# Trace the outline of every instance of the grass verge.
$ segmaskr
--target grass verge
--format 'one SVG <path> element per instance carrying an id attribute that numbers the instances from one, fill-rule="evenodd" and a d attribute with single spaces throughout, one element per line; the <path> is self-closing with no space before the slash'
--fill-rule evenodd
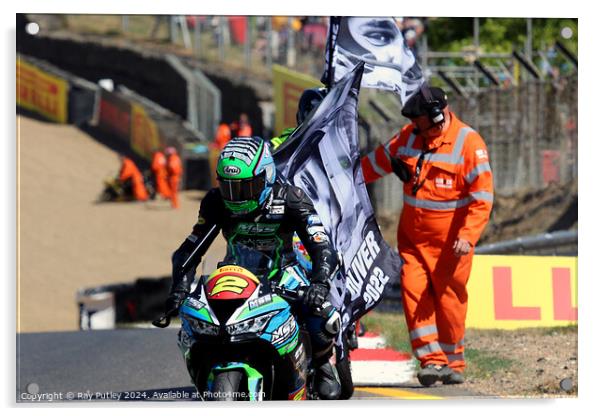
<path id="1" fill-rule="evenodd" d="M 409 337 L 409 332 L 403 315 L 388 313 L 372 312 L 361 319 L 367 331 L 380 333 L 387 340 L 387 346 L 399 351 L 411 353 L 411 345 Z M 491 377 L 493 373 L 507 371 L 511 369 L 516 363 L 510 359 L 502 357 L 490 351 L 486 351 L 473 348 L 466 348 L 465 352 L 465 356 L 467 364 L 467 376 L 475 378 L 486 379 Z M 487 332 L 473 329 L 469 332 L 475 334 L 479 332 Z"/>

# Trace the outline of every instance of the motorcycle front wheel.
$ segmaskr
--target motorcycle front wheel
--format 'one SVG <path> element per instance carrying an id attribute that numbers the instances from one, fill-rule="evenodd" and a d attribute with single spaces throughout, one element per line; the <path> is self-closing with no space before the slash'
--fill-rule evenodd
<path id="1" fill-rule="evenodd" d="M 242 383 L 244 379 L 242 370 L 231 370 L 218 373 L 215 378 L 209 399 L 212 401 L 244 401 L 249 399 L 245 397 L 246 389 L 243 388 Z"/>

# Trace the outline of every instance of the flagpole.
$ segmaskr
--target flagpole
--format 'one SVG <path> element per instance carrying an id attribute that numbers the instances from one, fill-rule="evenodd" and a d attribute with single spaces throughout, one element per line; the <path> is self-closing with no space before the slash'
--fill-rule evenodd
<path id="1" fill-rule="evenodd" d="M 333 34 L 333 17 L 331 16 L 329 20 L 329 37 L 328 42 L 329 48 L 328 71 L 328 79 L 327 90 L 330 91 L 333 83 L 333 59 L 334 55 Z"/>

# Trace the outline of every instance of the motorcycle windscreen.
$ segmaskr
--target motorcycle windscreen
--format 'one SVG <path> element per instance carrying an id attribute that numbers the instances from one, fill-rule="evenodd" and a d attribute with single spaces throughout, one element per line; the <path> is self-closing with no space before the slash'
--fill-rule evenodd
<path id="1" fill-rule="evenodd" d="M 242 267 L 236 266 L 224 266 L 213 272 L 207 279 L 204 284 L 206 295 L 209 300 L 222 300 L 245 299 L 249 298 L 257 288 L 259 281 L 255 275 Z"/>

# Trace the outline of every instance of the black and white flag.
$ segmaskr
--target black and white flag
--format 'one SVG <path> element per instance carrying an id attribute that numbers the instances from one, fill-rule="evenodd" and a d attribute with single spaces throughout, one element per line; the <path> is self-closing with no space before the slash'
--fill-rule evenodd
<path id="1" fill-rule="evenodd" d="M 327 44 L 325 54 L 326 62 L 322 82 L 331 87 L 337 83 L 360 62 L 365 62 L 365 67 L 362 82 L 362 87 L 380 89 L 393 91 L 398 94 L 402 105 L 417 91 L 424 80 L 422 71 L 412 51 L 406 44 L 402 34 L 396 23 L 395 19 L 391 17 L 331 17 Z"/>
<path id="2" fill-rule="evenodd" d="M 274 156 L 278 172 L 290 183 L 303 189 L 312 200 L 333 245 L 343 258 L 343 269 L 331 291 L 334 304 L 341 312 L 344 329 L 379 303 L 386 285 L 392 278 L 398 278 L 401 265 L 401 260 L 396 252 L 390 248 L 381 235 L 365 185 L 361 167 L 358 141 L 357 112 L 358 96 L 364 63 L 360 63 L 343 77 L 283 145 L 275 151 Z"/>

